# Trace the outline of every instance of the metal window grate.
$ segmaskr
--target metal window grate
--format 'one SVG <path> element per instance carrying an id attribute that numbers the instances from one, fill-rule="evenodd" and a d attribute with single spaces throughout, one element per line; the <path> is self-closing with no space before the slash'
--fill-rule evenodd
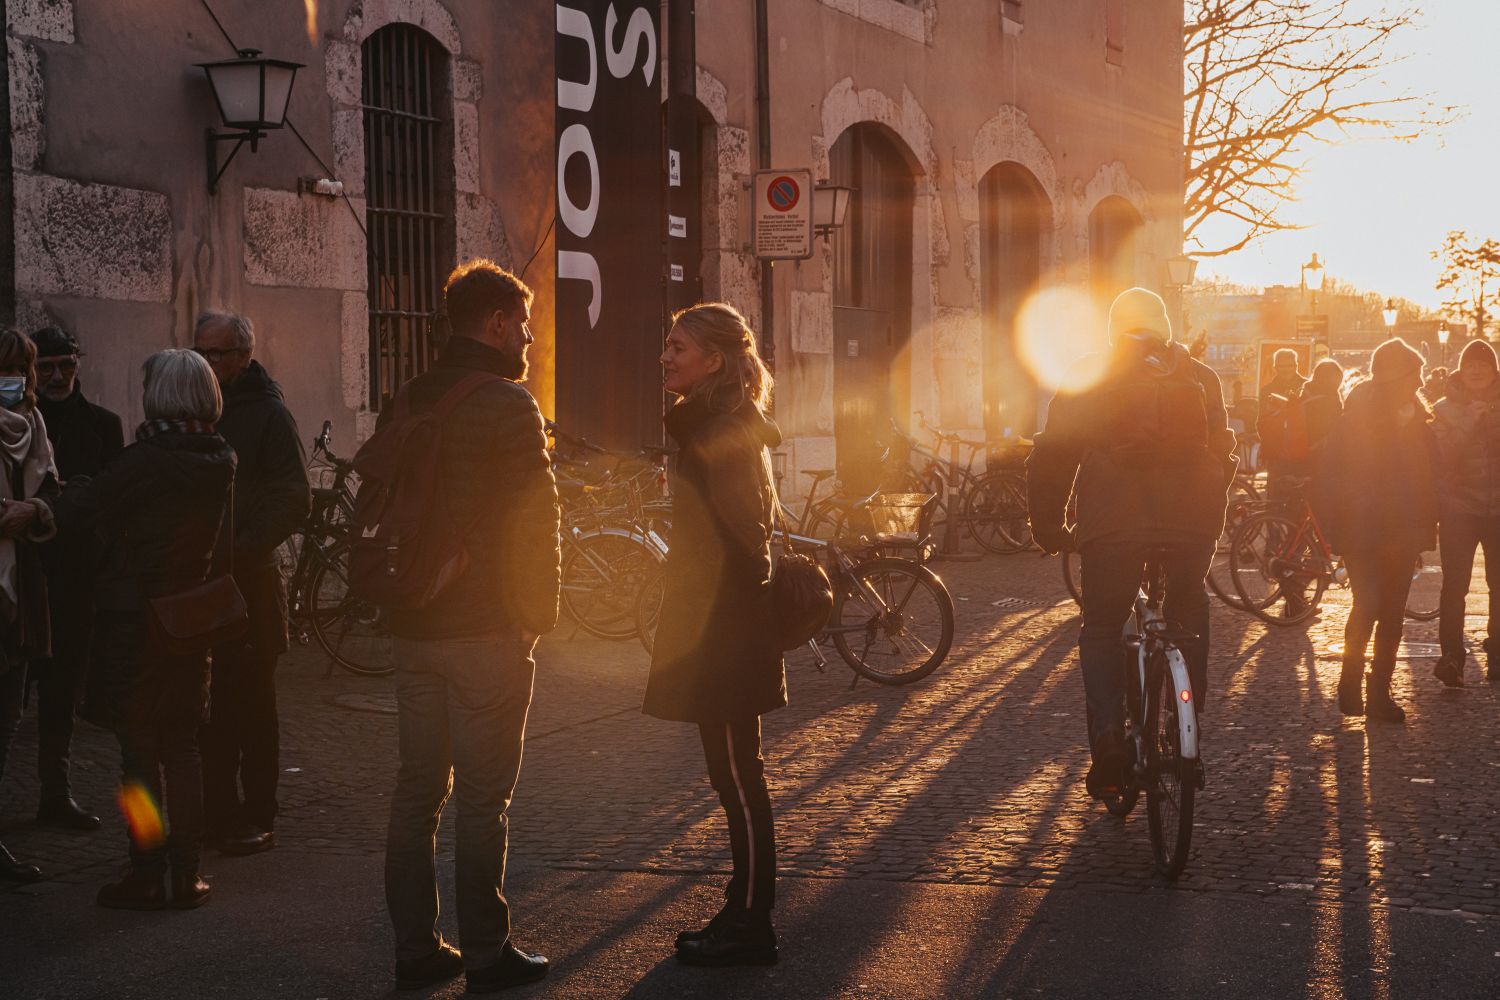
<path id="1" fill-rule="evenodd" d="M 375 411 L 407 380 L 425 371 L 435 356 L 439 340 L 434 327 L 441 302 L 441 284 L 450 265 L 451 252 L 444 252 L 444 238 L 451 228 L 452 154 L 447 121 L 440 111 L 447 105 L 447 54 L 431 36 L 408 24 L 393 24 L 375 33 L 363 43 L 362 95 L 366 177 L 370 379 L 370 408 Z"/>

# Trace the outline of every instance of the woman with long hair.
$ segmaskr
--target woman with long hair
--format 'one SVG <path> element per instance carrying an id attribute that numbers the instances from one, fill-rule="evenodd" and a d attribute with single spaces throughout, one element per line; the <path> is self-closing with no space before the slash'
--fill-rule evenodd
<path id="1" fill-rule="evenodd" d="M 50 655 L 50 634 L 44 571 L 36 544 L 56 534 L 49 501 L 58 491 L 55 465 L 44 422 L 36 406 L 35 345 L 15 329 L 0 329 L 0 775 L 22 712 L 28 661 Z M 0 880 L 28 882 L 42 877 L 39 868 L 18 861 L 0 844 Z"/>
<path id="2" fill-rule="evenodd" d="M 101 906 L 130 910 L 189 909 L 206 903 L 212 891 L 199 872 L 204 816 L 202 773 L 197 734 L 209 710 L 209 653 L 168 652 L 152 639 L 152 599 L 183 594 L 230 570 L 233 539 L 227 511 L 237 458 L 214 426 L 222 412 L 222 396 L 209 363 L 189 350 L 166 350 L 148 357 L 143 367 L 143 407 L 146 420 L 136 431 L 135 442 L 113 457 L 95 479 L 71 481 L 58 502 L 57 518 L 63 532 L 90 532 L 100 549 L 100 569 L 95 581 L 96 614 L 91 663 L 81 717 L 116 733 L 122 756 L 122 802 L 129 830 L 129 870 L 121 880 L 101 887 L 96 900 Z"/>
<path id="3" fill-rule="evenodd" d="M 680 398 L 665 416 L 666 430 L 679 447 L 673 482 L 674 509 L 665 574 L 665 594 L 643 709 L 648 715 L 697 724 L 711 782 L 727 816 L 733 865 L 724 908 L 703 928 L 678 935 L 678 957 L 688 965 L 774 964 L 779 953 L 770 915 L 774 904 L 776 856 L 772 813 L 761 751 L 760 715 L 786 705 L 784 665 L 772 618 L 770 544 L 776 499 L 768 449 L 780 443 L 781 435 L 766 413 L 773 384 L 744 316 L 728 304 L 707 302 L 676 313 L 661 359 L 664 388 Z"/>
<path id="4" fill-rule="evenodd" d="M 1353 388 L 1325 449 L 1321 489 L 1324 527 L 1334 548 L 1345 557 L 1354 603 L 1347 621 L 1338 696 L 1341 713 L 1381 721 L 1404 722 L 1405 712 L 1391 697 L 1391 682 L 1404 627 L 1404 614 L 1416 558 L 1436 543 L 1435 442 L 1431 412 L 1421 397 L 1423 358 L 1400 338 L 1381 343 L 1372 356 L 1371 377 Z M 1374 632 L 1374 649 L 1365 683 L 1365 656 Z"/>

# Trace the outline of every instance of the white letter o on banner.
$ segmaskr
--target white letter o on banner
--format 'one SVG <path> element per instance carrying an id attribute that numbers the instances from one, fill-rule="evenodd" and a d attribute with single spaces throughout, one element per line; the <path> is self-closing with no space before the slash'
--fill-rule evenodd
<path id="1" fill-rule="evenodd" d="M 569 125 L 559 138 L 557 160 L 557 187 L 560 214 L 564 224 L 571 233 L 580 238 L 588 238 L 597 220 L 599 204 L 599 167 L 591 136 L 586 126 L 580 123 Z M 572 156 L 581 153 L 586 157 L 590 171 L 590 187 L 587 207 L 581 209 L 573 202 L 566 187 L 565 174 L 567 165 Z"/>

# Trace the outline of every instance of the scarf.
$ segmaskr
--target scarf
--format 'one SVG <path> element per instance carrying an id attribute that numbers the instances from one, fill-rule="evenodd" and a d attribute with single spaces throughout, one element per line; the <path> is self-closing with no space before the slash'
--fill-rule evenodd
<path id="1" fill-rule="evenodd" d="M 0 499 L 23 501 L 34 498 L 49 474 L 55 478 L 57 474 L 44 420 L 37 409 L 24 412 L 0 409 L 0 485 Z M 4 538 L 0 540 L 0 620 L 7 624 L 15 620 L 19 605 L 16 539 Z"/>
<path id="2" fill-rule="evenodd" d="M 216 432 L 214 424 L 195 420 L 154 419 L 144 422 L 137 428 L 135 436 L 136 441 L 143 441 L 160 434 L 169 433 L 212 434 Z"/>

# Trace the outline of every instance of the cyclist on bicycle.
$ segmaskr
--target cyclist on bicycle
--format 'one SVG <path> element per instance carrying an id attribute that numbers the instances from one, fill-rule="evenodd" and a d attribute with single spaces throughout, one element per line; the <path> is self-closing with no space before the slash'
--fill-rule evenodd
<path id="1" fill-rule="evenodd" d="M 1035 540 L 1049 554 L 1076 546 L 1080 556 L 1083 623 L 1079 648 L 1088 707 L 1088 732 L 1093 763 L 1086 782 L 1091 796 L 1106 797 L 1122 787 L 1134 754 L 1125 730 L 1125 684 L 1121 640 L 1148 559 L 1159 553 L 1166 586 L 1164 615 L 1196 637 L 1181 644 L 1201 712 L 1207 673 L 1209 606 L 1204 583 L 1225 519 L 1227 490 L 1235 469 L 1234 445 L 1217 375 L 1175 342 L 1164 302 L 1156 293 L 1136 287 L 1119 294 L 1109 312 L 1109 350 L 1103 359 L 1088 359 L 1080 370 L 1104 371 L 1102 377 L 1086 388 L 1066 387 L 1054 398 L 1027 465 L 1029 513 Z M 1076 526 L 1070 530 L 1064 523 L 1070 492 L 1076 500 Z"/>

